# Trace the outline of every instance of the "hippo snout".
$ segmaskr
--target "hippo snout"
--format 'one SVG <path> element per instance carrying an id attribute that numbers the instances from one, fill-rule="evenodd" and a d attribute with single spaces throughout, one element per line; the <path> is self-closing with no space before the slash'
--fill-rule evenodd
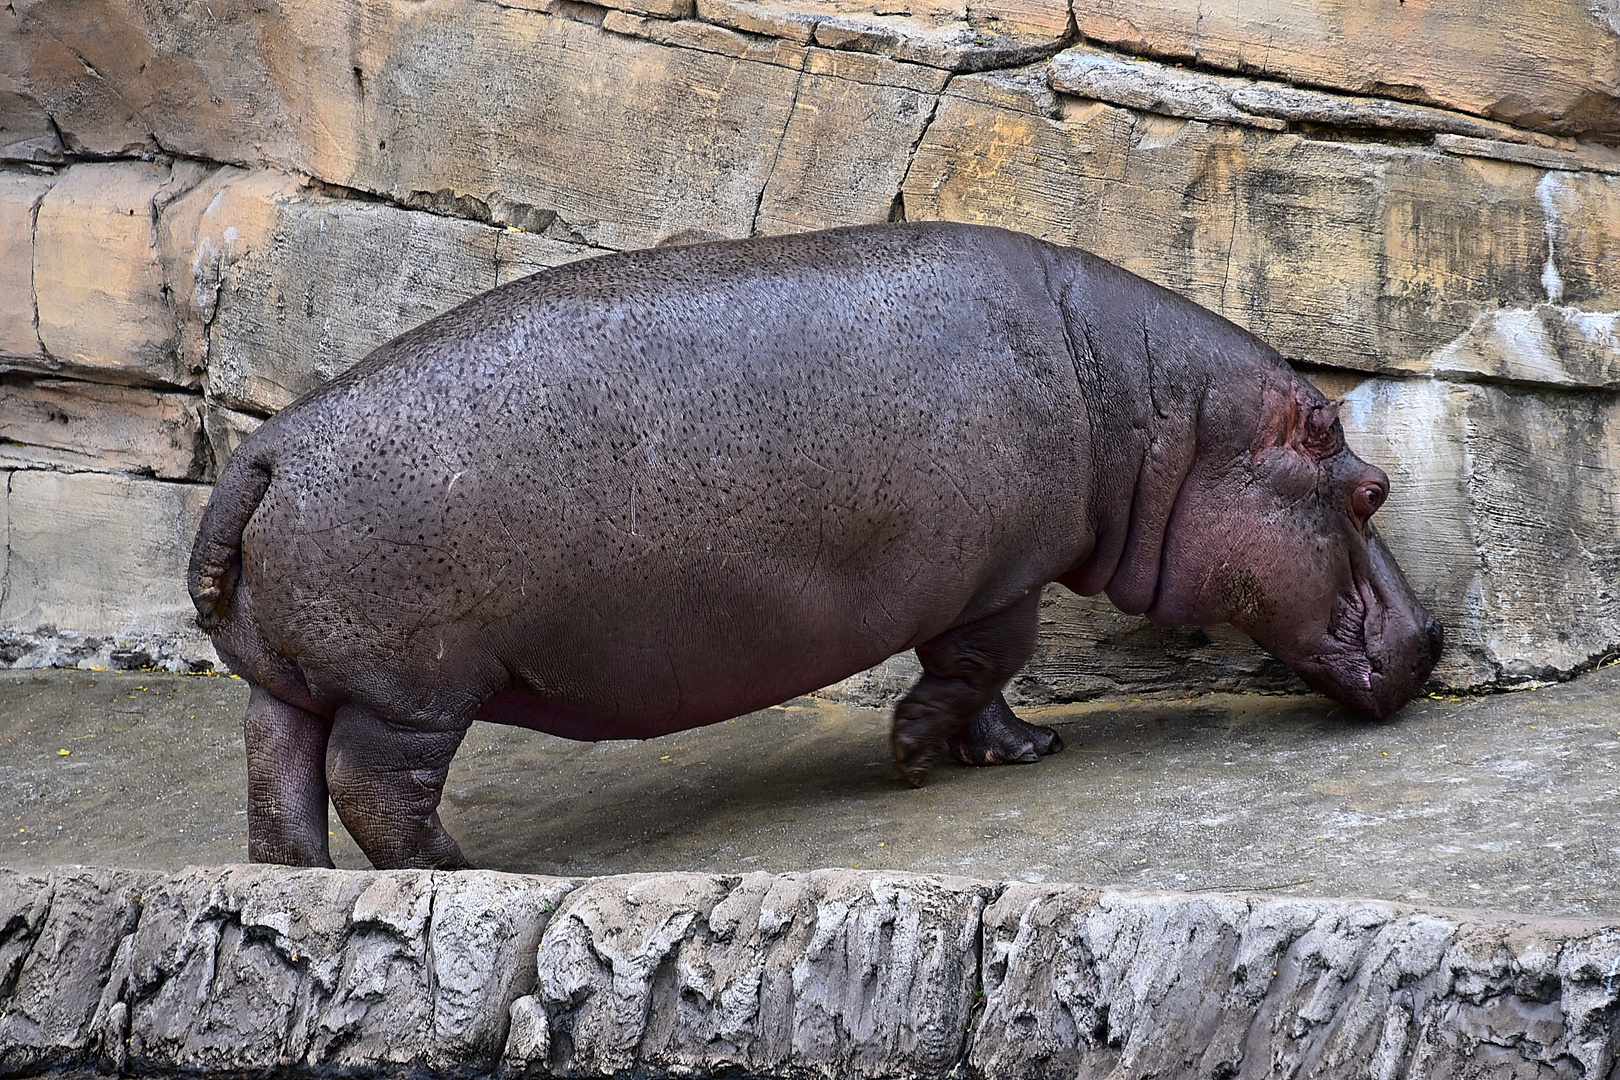
<path id="1" fill-rule="evenodd" d="M 1408 701 L 1419 694 L 1442 655 L 1444 644 L 1444 631 L 1438 619 L 1422 611 L 1421 637 L 1414 633 L 1410 653 L 1410 675 L 1401 686 L 1391 685 L 1388 700 L 1378 709 L 1373 711 L 1373 715 L 1382 718 L 1397 711 Z"/>
<path id="2" fill-rule="evenodd" d="M 1397 712 L 1420 693 L 1443 653 L 1444 633 L 1440 621 L 1418 606 L 1410 615 L 1407 632 L 1386 638 L 1384 644 L 1386 660 L 1384 670 L 1389 673 L 1384 679 L 1375 679 L 1369 688 L 1371 701 L 1365 704 L 1345 701 L 1376 719 L 1383 719 Z M 1330 690 L 1330 696 L 1341 697 Z"/>

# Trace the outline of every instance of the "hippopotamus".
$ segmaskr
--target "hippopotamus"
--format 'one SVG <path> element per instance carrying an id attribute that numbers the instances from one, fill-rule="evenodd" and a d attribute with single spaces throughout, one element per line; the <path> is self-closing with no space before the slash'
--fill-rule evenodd
<path id="1" fill-rule="evenodd" d="M 1420 690 L 1439 655 L 1442 637 L 1369 520 L 1388 497 L 1389 478 L 1348 450 L 1335 407 L 1263 342 L 1220 316 L 1091 254 L 1001 229 L 942 223 L 900 223 L 612 254 L 556 267 L 480 295 L 394 339 L 266 421 L 228 460 L 201 522 L 189 570 L 189 592 L 222 660 L 252 685 L 245 721 L 252 860 L 329 867 L 327 798 L 374 867 L 460 868 L 467 862 L 436 812 L 449 763 L 473 720 L 519 725 L 576 740 L 645 739 L 724 720 L 794 698 L 914 648 L 923 674 L 893 711 L 892 752 L 901 777 L 920 785 L 943 752 L 977 765 L 1031 760 L 1062 746 L 1053 731 L 1016 718 L 1001 693 L 1035 647 L 1039 595 L 1051 581 L 1167 626 L 1233 624 L 1291 667 L 1308 685 L 1373 718 L 1391 715 Z"/>

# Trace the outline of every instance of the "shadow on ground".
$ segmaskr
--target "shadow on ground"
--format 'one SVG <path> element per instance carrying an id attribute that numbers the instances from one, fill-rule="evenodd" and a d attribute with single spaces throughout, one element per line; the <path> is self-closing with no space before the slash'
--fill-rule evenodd
<path id="1" fill-rule="evenodd" d="M 508 871 L 576 875 L 679 869 L 730 872 L 848 866 L 1186 890 L 1266 890 L 1299 895 L 1348 895 L 1550 914 L 1620 914 L 1620 667 L 1555 687 L 1485 698 L 1419 701 L 1388 723 L 1359 721 L 1317 697 L 1211 695 L 1185 700 L 1111 701 L 1027 711 L 1025 717 L 1058 726 L 1069 749 L 1032 766 L 972 769 L 945 762 L 925 789 L 906 789 L 891 772 L 885 713 L 806 698 L 713 727 L 641 743 L 575 744 L 527 731 L 475 724 L 451 770 L 442 817 L 476 865 Z M 11 822 L 0 840 L 0 861 L 22 868 L 78 863 L 169 869 L 245 858 L 245 803 L 239 728 L 246 685 L 229 678 L 75 671 L 0 672 L 0 809 Z M 340 867 L 367 865 L 333 815 L 334 853 Z"/>

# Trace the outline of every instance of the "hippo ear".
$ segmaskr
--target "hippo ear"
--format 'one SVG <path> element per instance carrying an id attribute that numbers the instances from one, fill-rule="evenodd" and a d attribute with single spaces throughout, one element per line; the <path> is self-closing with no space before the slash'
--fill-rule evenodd
<path id="1" fill-rule="evenodd" d="M 1345 447 L 1345 439 L 1339 417 L 1339 407 L 1337 402 L 1326 402 L 1307 406 L 1299 448 L 1306 454 L 1319 460 L 1333 456 Z"/>
<path id="2" fill-rule="evenodd" d="M 1267 387 L 1262 415 L 1252 448 L 1254 455 L 1275 447 L 1286 447 L 1303 456 L 1318 460 L 1330 457 L 1344 447 L 1344 436 L 1338 416 L 1338 405 L 1319 399 L 1311 400 L 1297 387 L 1275 388 Z"/>

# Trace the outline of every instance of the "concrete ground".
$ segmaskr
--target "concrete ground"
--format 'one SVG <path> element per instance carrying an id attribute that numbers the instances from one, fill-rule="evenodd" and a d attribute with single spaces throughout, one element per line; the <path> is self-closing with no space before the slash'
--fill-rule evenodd
<path id="1" fill-rule="evenodd" d="M 1357 896 L 1546 914 L 1620 915 L 1620 666 L 1561 685 L 1491 697 L 1418 701 L 1391 722 L 1362 722 L 1317 697 L 1214 695 L 1178 700 L 1116 700 L 1024 711 L 1026 718 L 1057 726 L 1069 748 L 1035 765 L 976 770 L 945 762 L 926 787 L 913 791 L 896 779 L 888 757 L 886 713 L 808 698 L 712 727 L 642 743 L 575 744 L 537 733 L 478 724 L 463 745 L 447 785 L 443 818 L 476 865 L 512 871 L 576 876 L 672 869 L 734 872 L 852 866 L 1185 890 L 1274 891 L 1281 894 Z M 74 863 L 171 869 L 245 858 L 245 783 L 239 728 L 247 687 L 234 678 L 78 671 L 0 671 L 0 862 L 27 869 Z M 367 865 L 333 814 L 334 852 L 340 867 Z"/>

